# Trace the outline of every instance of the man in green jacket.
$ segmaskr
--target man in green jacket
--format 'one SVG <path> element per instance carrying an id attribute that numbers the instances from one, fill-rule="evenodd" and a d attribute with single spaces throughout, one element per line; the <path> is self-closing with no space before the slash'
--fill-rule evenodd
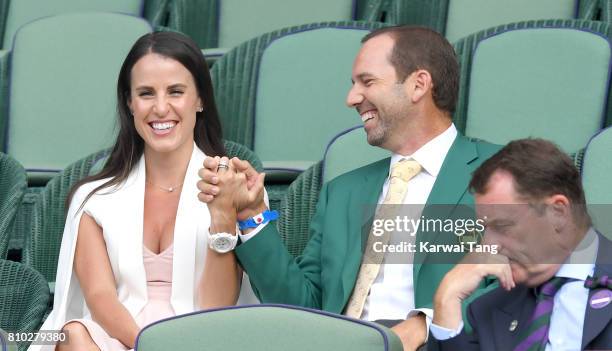
<path id="1" fill-rule="evenodd" d="M 425 342 L 432 316 L 432 298 L 440 281 L 457 260 L 435 259 L 435 254 L 422 249 L 419 243 L 450 244 L 458 242 L 455 234 L 417 232 L 412 243 L 416 249 L 415 254 L 383 253 L 382 262 L 373 262 L 368 253 L 377 239 L 372 233 L 374 210 L 363 212 L 382 204 L 425 205 L 423 217 L 450 218 L 457 205 L 473 205 L 473 199 L 467 188 L 472 171 L 498 150 L 498 146 L 469 139 L 458 133 L 451 120 L 458 94 L 459 68 L 452 46 L 438 33 L 425 28 L 400 26 L 380 29 L 367 35 L 353 65 L 352 76 L 353 85 L 347 96 L 347 105 L 360 113 L 369 144 L 392 151 L 391 157 L 341 175 L 323 186 L 315 214 L 310 225 L 310 240 L 302 255 L 295 259 L 287 252 L 274 225 L 262 224 L 243 230 L 235 252 L 262 302 L 290 304 L 314 308 L 367 320 L 400 320 L 392 328 L 400 336 L 406 350 L 415 349 Z M 263 177 L 239 160 L 220 159 L 208 158 L 201 173 L 203 181 L 199 183 L 201 201 L 215 202 L 215 195 L 224 192 L 223 183 L 228 174 L 244 173 L 251 183 L 263 182 Z M 237 190 L 239 200 L 233 199 L 234 207 L 223 213 L 238 213 L 238 221 L 254 216 L 265 221 L 267 208 L 260 193 L 246 195 Z M 229 228 L 237 215 L 224 215 L 222 219 L 213 215 L 213 222 L 226 221 Z M 394 169 L 406 164 L 410 165 L 396 177 Z M 446 205 L 430 212 L 431 205 Z"/>

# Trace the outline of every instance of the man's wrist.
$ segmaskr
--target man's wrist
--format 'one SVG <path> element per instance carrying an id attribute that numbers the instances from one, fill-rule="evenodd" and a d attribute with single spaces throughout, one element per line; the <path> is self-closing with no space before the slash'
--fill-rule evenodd
<path id="1" fill-rule="evenodd" d="M 461 312 L 462 305 L 461 300 L 457 298 L 438 298 L 437 295 L 434 301 L 434 316 L 432 322 L 438 326 L 453 330 L 457 328 L 462 321 L 462 310 Z"/>
<path id="2" fill-rule="evenodd" d="M 247 208 L 246 208 L 239 213 L 237 219 L 239 221 L 243 221 L 255 216 L 267 210 L 268 210 L 268 205 L 267 207 L 265 203 L 266 202 L 262 201 L 260 203 L 255 206 Z"/>

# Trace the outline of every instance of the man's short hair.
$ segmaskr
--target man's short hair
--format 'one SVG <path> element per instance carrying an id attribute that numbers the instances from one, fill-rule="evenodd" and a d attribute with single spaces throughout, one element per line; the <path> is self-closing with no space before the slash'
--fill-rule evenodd
<path id="1" fill-rule="evenodd" d="M 575 220 L 581 225 L 590 225 L 591 221 L 586 209 L 586 202 L 580 175 L 570 158 L 553 143 L 543 139 L 530 139 L 517 140 L 510 142 L 497 153 L 483 163 L 473 174 L 469 186 L 472 192 L 478 194 L 485 194 L 491 177 L 496 171 L 501 170 L 507 172 L 512 175 L 516 192 L 528 200 L 539 200 L 545 197 L 557 194 L 562 194 L 568 198 L 573 209 Z"/>
<path id="2" fill-rule="evenodd" d="M 442 35 L 428 28 L 415 26 L 396 26 L 381 28 L 371 32 L 362 39 L 362 43 L 380 35 L 389 34 L 394 40 L 394 46 L 390 56 L 389 61 L 395 69 L 396 75 L 399 82 L 404 82 L 407 77 L 418 69 L 423 69 L 428 71 L 432 77 L 433 85 L 432 93 L 434 102 L 437 108 L 451 113 L 455 111 L 458 93 L 459 81 L 459 65 L 453 47 Z"/>

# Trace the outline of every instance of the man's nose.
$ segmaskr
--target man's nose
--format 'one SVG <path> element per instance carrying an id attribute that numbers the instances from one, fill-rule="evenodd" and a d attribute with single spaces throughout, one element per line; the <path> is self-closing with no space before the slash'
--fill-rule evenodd
<path id="1" fill-rule="evenodd" d="M 350 108 L 354 108 L 356 107 L 363 102 L 364 98 L 362 94 L 355 84 L 353 85 L 349 91 L 347 95 L 346 101 L 346 105 Z"/>

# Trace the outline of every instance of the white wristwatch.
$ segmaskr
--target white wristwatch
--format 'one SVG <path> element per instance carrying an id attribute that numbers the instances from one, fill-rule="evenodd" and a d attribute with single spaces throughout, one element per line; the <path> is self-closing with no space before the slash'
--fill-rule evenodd
<path id="1" fill-rule="evenodd" d="M 226 253 L 233 250 L 236 246 L 238 238 L 238 235 L 228 233 L 220 232 L 222 233 L 210 234 L 209 232 L 208 239 L 209 248 L 219 253 Z"/>

